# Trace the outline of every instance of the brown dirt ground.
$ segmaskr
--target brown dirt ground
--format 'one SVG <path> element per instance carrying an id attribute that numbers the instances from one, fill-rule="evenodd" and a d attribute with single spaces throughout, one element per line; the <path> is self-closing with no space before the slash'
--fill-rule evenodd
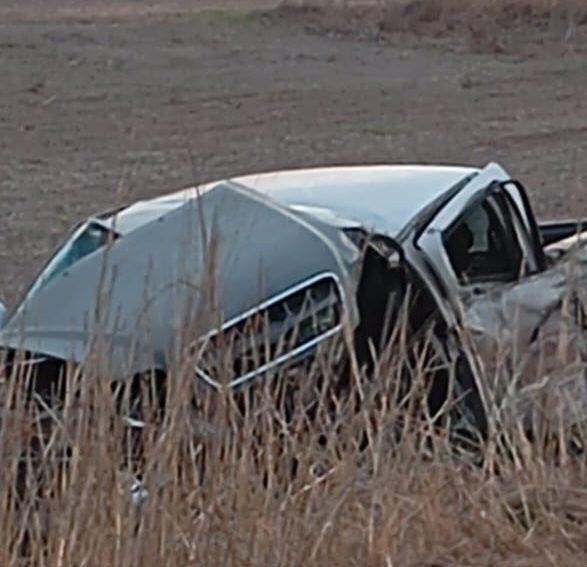
<path id="1" fill-rule="evenodd" d="M 127 200 L 156 195 L 200 181 L 251 171 L 309 165 L 367 162 L 452 162 L 478 164 L 497 159 L 527 184 L 540 217 L 587 216 L 587 96 L 587 59 L 580 41 L 562 41 L 558 28 L 526 42 L 520 30 L 508 32 L 507 39 L 521 38 L 504 49 L 481 39 L 477 30 L 465 42 L 456 30 L 432 39 L 403 33 L 365 41 L 348 34 L 322 33 L 324 21 L 315 21 L 316 14 L 283 11 L 268 20 L 243 15 L 232 7 L 269 7 L 271 0 L 161 1 L 68 0 L 4 1 L 0 9 L 0 197 L 2 220 L 0 235 L 0 293 L 11 303 L 67 228 L 82 216 Z M 315 31 L 305 28 L 307 14 Z"/>

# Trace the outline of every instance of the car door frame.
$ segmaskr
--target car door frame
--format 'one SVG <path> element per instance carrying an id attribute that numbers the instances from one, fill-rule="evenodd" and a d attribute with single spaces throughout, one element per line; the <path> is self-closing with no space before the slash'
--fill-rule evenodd
<path id="1" fill-rule="evenodd" d="M 460 282 L 451 262 L 443 240 L 444 235 L 475 206 L 495 193 L 503 196 L 516 233 L 518 243 L 529 268 L 526 275 L 543 270 L 543 265 L 540 256 L 537 252 L 535 242 L 529 234 L 532 215 L 526 206 L 520 210 L 523 191 L 519 193 L 519 201 L 513 194 L 508 184 L 511 183 L 518 187 L 501 167 L 491 163 L 443 208 L 438 213 L 424 229 L 414 236 L 414 246 L 418 253 L 426 258 L 426 262 L 432 265 L 448 289 L 452 306 L 458 313 L 463 296 L 473 293 L 480 293 L 487 287 L 505 284 L 501 282 L 490 282 L 486 285 L 478 282 L 469 284 Z"/>
<path id="2" fill-rule="evenodd" d="M 508 173 L 496 163 L 490 163 L 468 182 L 423 225 L 417 226 L 403 237 L 401 243 L 407 260 L 430 289 L 435 299 L 449 331 L 447 342 L 444 346 L 446 354 L 464 370 L 464 375 L 458 378 L 463 381 L 461 385 L 464 390 L 469 390 L 468 396 L 471 400 L 465 404 L 471 406 L 479 430 L 484 438 L 488 433 L 488 423 L 487 419 L 488 401 L 483 385 L 479 383 L 479 369 L 475 357 L 463 347 L 458 330 L 459 325 L 462 321 L 462 306 L 463 288 L 454 271 L 443 241 L 443 235 L 448 228 L 468 211 L 475 202 L 480 202 L 494 191 L 502 191 L 512 212 L 512 219 L 518 231 L 518 238 L 523 240 L 523 250 L 537 258 L 536 269 L 540 270 L 542 266 L 532 237 L 528 240 L 523 235 L 532 234 L 531 226 L 534 218 L 523 186 L 512 180 Z"/>

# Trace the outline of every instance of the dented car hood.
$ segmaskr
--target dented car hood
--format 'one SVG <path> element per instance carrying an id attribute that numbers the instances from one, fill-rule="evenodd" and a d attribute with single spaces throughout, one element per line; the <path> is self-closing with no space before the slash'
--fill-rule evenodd
<path id="1" fill-rule="evenodd" d="M 182 333 L 189 329 L 192 337 L 202 335 L 278 293 L 317 274 L 328 272 L 339 282 L 352 324 L 357 322 L 352 272 L 358 259 L 358 251 L 338 227 L 310 215 L 281 206 L 267 196 L 233 182 L 222 182 L 199 195 L 179 203 L 151 221 L 117 239 L 109 245 L 84 257 L 39 288 L 18 307 L 0 333 L 0 347 L 18 349 L 80 363 L 85 361 L 91 347 L 107 354 L 108 372 L 115 376 L 127 376 L 154 366 L 161 367 L 173 353 L 177 354 Z"/>

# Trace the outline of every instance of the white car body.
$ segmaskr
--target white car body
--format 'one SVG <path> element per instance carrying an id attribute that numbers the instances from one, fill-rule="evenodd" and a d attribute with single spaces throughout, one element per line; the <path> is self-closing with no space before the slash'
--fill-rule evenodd
<path id="1" fill-rule="evenodd" d="M 169 353 L 177 351 L 176 337 L 198 317 L 199 326 L 188 339 L 192 343 L 233 328 L 261 309 L 269 309 L 325 277 L 336 285 L 346 321 L 356 330 L 364 323 L 358 298 L 363 252 L 351 235 L 357 229 L 382 245 L 391 270 L 405 262 L 423 285 L 450 336 L 447 358 L 463 356 L 460 336 L 464 328 L 476 337 L 489 361 L 496 352 L 496 345 L 507 335 L 518 348 L 536 348 L 527 342 L 542 324 L 541 311 L 559 303 L 571 284 L 559 267 L 549 265 L 525 191 L 495 162 L 481 168 L 432 165 L 390 165 L 344 166 L 253 174 L 193 187 L 92 217 L 88 221 L 100 237 L 110 234 L 114 241 L 96 248 L 62 269 L 51 261 L 8 317 L 0 333 L 0 348 L 13 352 L 22 350 L 35 356 L 83 364 L 91 350 L 97 330 L 105 337 L 110 376 L 119 378 L 144 372 L 153 367 L 166 371 Z M 476 221 L 464 221 L 475 204 L 511 228 L 510 243 L 520 258 L 524 273 L 463 281 L 446 242 L 456 227 L 474 225 Z M 340 320 L 259 368 L 233 378 L 231 385 L 245 384 L 270 367 L 309 355 L 320 342 L 343 329 Z M 574 224 L 555 223 L 543 229 L 552 241 L 572 238 Z M 475 386 L 486 407 L 500 386 L 486 382 Z M 518 293 L 520 286 L 539 279 L 531 301 Z M 485 234 L 468 246 L 467 255 L 481 254 Z M 587 276 L 585 248 L 579 248 L 580 282 Z M 521 309 L 524 323 L 516 339 L 513 313 Z M 583 355 L 583 337 L 575 333 L 574 351 Z M 215 386 L 214 378 L 199 368 L 194 374 Z M 466 352 L 469 368 L 479 371 L 478 359 Z M 582 383 L 574 391 L 579 393 L 587 410 L 587 393 Z M 573 374 L 575 387 L 584 377 L 584 368 Z M 216 290 L 212 298 L 206 290 L 211 275 Z M 136 333 L 143 325 L 149 333 Z"/>

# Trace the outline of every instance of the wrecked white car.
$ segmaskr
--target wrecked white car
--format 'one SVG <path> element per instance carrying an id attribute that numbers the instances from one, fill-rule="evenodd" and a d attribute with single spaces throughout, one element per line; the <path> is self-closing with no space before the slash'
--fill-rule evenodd
<path id="1" fill-rule="evenodd" d="M 193 377 L 210 387 L 244 388 L 277 367 L 308 363 L 323 342 L 345 337 L 344 328 L 352 330 L 352 352 L 361 366 L 369 367 L 374 354 L 384 348 L 409 293 L 408 325 L 413 333 L 431 321 L 439 355 L 455 373 L 455 391 L 449 394 L 447 372 L 440 370 L 431 387 L 430 406 L 437 410 L 449 395 L 456 396 L 470 424 L 486 435 L 490 416 L 510 405 L 512 387 L 525 393 L 525 404 L 535 391 L 531 387 L 564 366 L 571 399 L 587 409 L 583 310 L 587 273 L 587 221 L 537 223 L 524 188 L 496 163 L 482 168 L 438 166 L 354 166 L 265 173 L 211 183 L 94 216 L 73 229 L 5 319 L 0 334 L 7 376 L 23 365 L 36 368 L 36 390 L 44 395 L 55 386 L 55 378 L 65 363 L 84 364 L 98 341 L 106 362 L 104 373 L 116 381 L 154 371 L 164 378 L 172 362 L 189 347 L 200 349 Z M 226 343 L 229 336 L 232 359 L 221 364 L 215 353 Z M 565 322 L 567 331 L 565 349 L 560 348 L 560 323 Z M 255 329 L 255 341 L 241 340 L 245 329 Z"/>

